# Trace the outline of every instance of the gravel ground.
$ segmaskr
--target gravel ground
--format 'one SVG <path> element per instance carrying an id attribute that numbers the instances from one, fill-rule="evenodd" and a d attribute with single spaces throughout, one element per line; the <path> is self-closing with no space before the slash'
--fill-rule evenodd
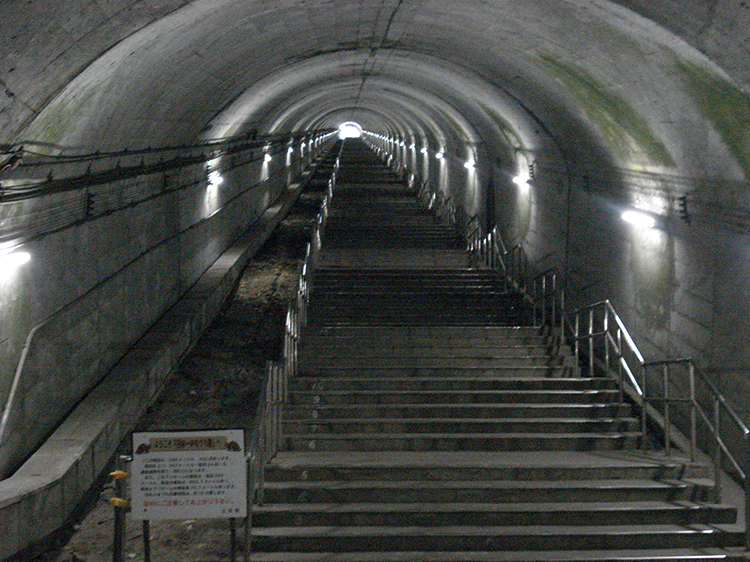
<path id="1" fill-rule="evenodd" d="M 309 237 L 311 222 L 317 212 L 320 201 L 318 194 L 304 194 L 289 215 L 246 269 L 227 308 L 204 335 L 167 385 L 160 397 L 139 422 L 136 431 L 155 431 L 244 428 L 251 425 L 259 388 L 267 360 L 279 360 L 287 305 L 296 290 L 298 269 Z M 152 560 L 160 562 L 188 562 L 230 560 L 229 520 L 151 521 Z M 106 562 L 112 560 L 114 511 L 108 500 L 113 494 L 112 483 L 106 482 L 88 507 L 87 513 L 60 542 L 35 560 L 39 561 L 72 562 Z M 142 522 L 131 520 L 128 515 L 125 552 L 126 560 L 143 561 Z M 238 521 L 238 537 L 241 545 L 243 521 Z"/>

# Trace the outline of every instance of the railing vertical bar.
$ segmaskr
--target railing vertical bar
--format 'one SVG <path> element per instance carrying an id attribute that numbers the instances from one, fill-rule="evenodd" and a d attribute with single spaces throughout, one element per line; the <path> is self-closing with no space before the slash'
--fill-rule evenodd
<path id="1" fill-rule="evenodd" d="M 573 343 L 574 347 L 573 352 L 575 356 L 576 360 L 576 365 L 580 365 L 581 357 L 581 313 L 576 311 L 575 321 L 573 331 L 574 338 Z"/>
<path id="2" fill-rule="evenodd" d="M 609 325 L 609 308 L 605 307 L 603 311 L 602 329 L 604 348 L 604 355 L 605 375 L 608 375 L 610 368 L 610 348 Z M 618 382 L 622 387 L 622 379 Z"/>
<path id="3" fill-rule="evenodd" d="M 670 405 L 671 398 L 669 384 L 669 369 L 668 364 L 665 363 L 662 368 L 663 378 L 664 404 L 664 439 L 665 451 L 668 457 L 671 453 L 671 436 Z"/>
<path id="4" fill-rule="evenodd" d="M 690 457 L 692 461 L 696 461 L 697 447 L 697 409 L 695 382 L 695 366 L 692 361 L 688 365 L 688 366 L 690 401 Z"/>
<path id="5" fill-rule="evenodd" d="M 566 320 L 565 312 L 565 308 L 566 304 L 565 299 L 565 292 L 562 288 L 559 293 L 559 327 L 560 331 L 559 346 L 562 347 L 565 343 L 565 318 Z"/>
<path id="6" fill-rule="evenodd" d="M 620 382 L 619 386 L 619 390 L 618 397 L 620 403 L 624 402 L 624 397 L 625 373 L 623 367 L 623 356 L 622 335 L 622 331 L 618 326 L 617 333 L 617 355 L 618 377 Z"/>
<path id="7" fill-rule="evenodd" d="M 722 464 L 722 450 L 719 441 L 717 440 L 713 461 L 714 477 L 714 500 L 718 503 L 721 501 L 722 491 L 720 468 Z M 721 429 L 721 406 L 718 397 L 714 396 L 713 399 L 713 417 L 714 431 L 716 435 L 720 435 Z"/>
<path id="8" fill-rule="evenodd" d="M 589 377 L 594 377 L 594 342 L 593 338 L 594 330 L 594 313 L 593 309 L 589 310 L 588 327 L 588 336 L 589 358 Z"/>
<path id="9" fill-rule="evenodd" d="M 745 533 L 744 537 L 745 541 L 745 550 L 750 550 L 750 435 L 748 432 L 744 432 L 744 464 L 743 468 L 744 474 L 743 484 L 744 490 L 744 499 L 745 529 Z"/>
<path id="10" fill-rule="evenodd" d="M 647 444 L 647 435 L 646 431 L 647 427 L 646 421 L 647 421 L 648 392 L 646 384 L 646 371 L 647 367 L 641 363 L 640 369 L 642 388 L 640 419 L 641 443 L 641 449 L 645 452 Z"/>

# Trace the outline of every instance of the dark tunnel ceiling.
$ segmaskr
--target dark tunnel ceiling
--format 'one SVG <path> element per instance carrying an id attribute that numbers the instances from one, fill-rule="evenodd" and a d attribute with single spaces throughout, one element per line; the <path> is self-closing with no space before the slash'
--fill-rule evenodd
<path id="1" fill-rule="evenodd" d="M 3 62 L 0 70 L 6 94 L 0 114 L 5 142 L 31 141 L 101 149 L 166 144 L 222 136 L 250 127 L 264 131 L 335 125 L 347 119 L 359 120 L 365 128 L 410 133 L 443 131 L 467 142 L 490 142 L 488 135 L 533 147 L 540 125 L 566 143 L 584 130 L 623 165 L 744 178 L 750 170 L 750 155 L 742 140 L 750 111 L 743 87 L 748 81 L 746 42 L 750 13 L 738 3 L 671 2 L 572 0 L 483 1 L 465 0 L 323 0 L 267 1 L 225 0 L 101 2 L 72 0 L 56 3 L 11 1 L 3 4 Z M 721 119 L 727 110 L 711 94 L 722 89 L 734 108 L 742 109 L 736 119 Z"/>

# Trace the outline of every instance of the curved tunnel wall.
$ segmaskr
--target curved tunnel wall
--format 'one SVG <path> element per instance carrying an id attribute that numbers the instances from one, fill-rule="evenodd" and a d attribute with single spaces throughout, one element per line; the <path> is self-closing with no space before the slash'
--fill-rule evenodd
<path id="1" fill-rule="evenodd" d="M 610 297 L 648 356 L 692 355 L 747 412 L 750 316 L 750 269 L 746 257 L 750 217 L 748 197 L 750 106 L 747 54 L 750 14 L 743 2 L 584 0 L 369 2 L 294 0 L 266 3 L 225 0 L 162 1 L 126 0 L 113 9 L 83 0 L 68 0 L 65 10 L 52 11 L 44 1 L 0 7 L 2 31 L 0 138 L 8 151 L 21 146 L 66 153 L 66 147 L 106 150 L 196 142 L 233 135 L 298 132 L 356 121 L 371 133 L 399 140 L 387 146 L 399 163 L 481 216 L 486 228 L 497 224 L 509 245 L 521 243 L 539 270 L 555 265 L 567 274 L 573 305 Z M 29 328 L 133 258 L 150 264 L 135 277 L 111 286 L 113 307 L 94 300 L 66 325 L 48 329 L 60 341 L 31 359 L 40 364 L 40 397 L 69 382 L 79 395 L 155 315 L 193 278 L 273 195 L 262 186 L 227 219 L 202 219 L 207 203 L 203 185 L 186 195 L 158 198 L 141 217 L 135 211 L 104 219 L 96 232 L 85 225 L 37 242 L 31 264 L 1 286 L 0 396 L 6 395 Z M 620 211 L 632 206 L 661 216 L 661 229 L 639 232 L 620 220 Z M 228 184 L 254 185 L 262 172 L 252 166 L 228 175 Z M 33 223 L 33 208 L 2 203 L 3 221 L 19 214 Z M 178 245 L 139 259 L 143 251 L 183 231 Z M 534 175 L 523 191 L 511 179 L 524 171 Z M 687 197 L 690 223 L 680 218 L 679 197 Z M 310 151 L 294 147 L 293 172 Z M 74 344 L 94 334 L 95 346 L 81 351 Z M 129 299 L 145 303 L 146 314 L 127 305 Z M 44 407 L 44 401 L 29 401 L 29 414 Z M 121 258 L 109 251 L 109 242 L 123 249 Z M 197 182 L 206 182 L 205 171 L 193 170 Z M 474 171 L 462 166 L 474 157 Z"/>

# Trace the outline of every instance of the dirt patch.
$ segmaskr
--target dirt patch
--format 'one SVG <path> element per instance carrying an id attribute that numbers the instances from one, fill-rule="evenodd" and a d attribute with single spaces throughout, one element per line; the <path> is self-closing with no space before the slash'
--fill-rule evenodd
<path id="1" fill-rule="evenodd" d="M 317 193 L 304 195 L 245 271 L 228 306 L 204 335 L 170 381 L 157 401 L 139 421 L 136 431 L 154 431 L 247 428 L 251 426 L 259 389 L 268 361 L 278 360 L 281 352 L 286 309 L 296 289 L 299 269 L 321 199 Z M 186 520 L 182 521 L 153 521 L 150 528 L 152 560 L 162 562 L 198 562 L 230 560 L 230 525 L 228 520 Z M 74 526 L 64 544 L 51 549 L 36 559 L 60 562 L 110 562 L 112 557 L 114 511 L 108 500 L 113 496 L 113 485 L 107 481 L 96 495 L 84 518 Z M 128 515 L 124 559 L 136 561 L 144 560 L 142 522 L 131 520 Z M 242 544 L 244 521 L 237 521 L 238 539 Z"/>

